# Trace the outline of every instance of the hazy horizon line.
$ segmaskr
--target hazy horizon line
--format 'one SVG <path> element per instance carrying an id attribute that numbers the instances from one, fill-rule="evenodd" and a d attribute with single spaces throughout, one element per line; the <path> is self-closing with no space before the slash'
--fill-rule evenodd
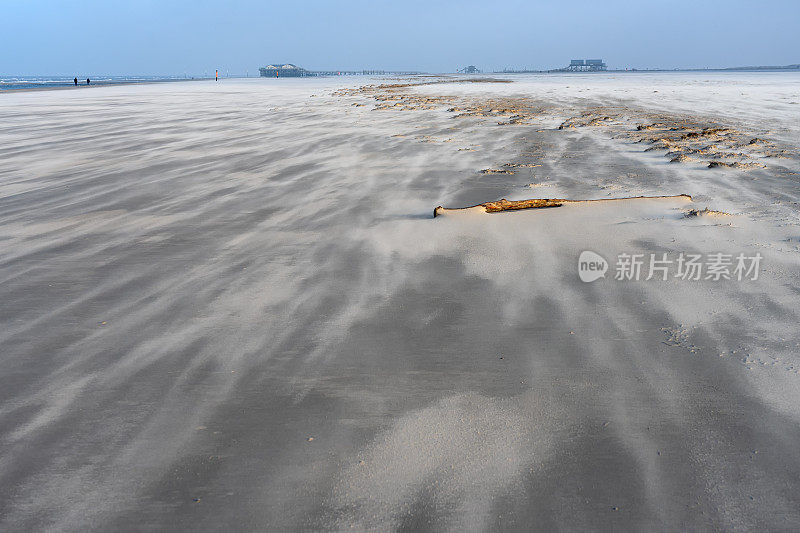
<path id="1" fill-rule="evenodd" d="M 607 68 L 607 72 L 658 71 L 664 72 L 675 71 L 715 71 L 761 69 L 792 70 L 800 70 L 800 60 L 798 63 L 733 66 L 725 67 L 676 67 L 672 68 L 662 67 L 621 67 Z M 102 76 L 107 77 L 180 78 L 215 77 L 215 69 L 211 69 L 202 73 L 98 73 L 81 74 L 78 76 Z M 434 75 L 439 74 L 458 74 L 455 70 L 430 71 L 411 69 L 395 69 L 379 67 L 349 68 L 307 68 L 297 65 L 310 72 L 334 72 L 383 71 L 387 73 L 414 72 L 413 73 Z M 483 69 L 479 66 L 475 66 L 484 74 L 497 73 L 529 72 L 534 73 L 553 73 L 564 72 L 562 67 L 550 69 L 539 69 L 531 67 L 505 67 L 501 70 Z M 79 75 L 75 73 L 0 73 L 0 77 L 4 78 L 21 77 L 60 77 L 69 78 Z M 247 77 L 260 78 L 259 67 L 255 67 L 252 73 L 248 71 L 233 74 L 219 69 L 219 77 L 232 78 Z"/>

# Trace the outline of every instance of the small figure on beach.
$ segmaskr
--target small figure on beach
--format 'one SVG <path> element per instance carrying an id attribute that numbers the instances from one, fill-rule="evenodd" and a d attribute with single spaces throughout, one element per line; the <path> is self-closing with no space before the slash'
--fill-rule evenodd
<path id="1" fill-rule="evenodd" d="M 76 86 L 78 85 L 78 81 L 76 76 L 74 79 L 74 85 Z"/>
<path id="2" fill-rule="evenodd" d="M 90 80 L 88 77 L 86 80 L 86 84 L 88 85 L 90 84 Z"/>

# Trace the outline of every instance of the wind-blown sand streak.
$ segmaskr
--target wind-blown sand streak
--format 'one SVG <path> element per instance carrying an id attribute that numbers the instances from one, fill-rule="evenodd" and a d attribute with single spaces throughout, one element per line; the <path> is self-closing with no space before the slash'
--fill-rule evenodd
<path id="1" fill-rule="evenodd" d="M 0 531 L 215 530 L 229 528 L 276 530 L 588 530 L 786 530 L 800 523 L 800 316 L 800 177 L 797 75 L 699 73 L 514 77 L 514 83 L 445 83 L 414 85 L 418 80 L 330 79 L 234 80 L 0 95 L 0 493 Z M 613 280 L 614 259 L 619 253 L 673 255 L 681 253 L 762 253 L 758 281 Z M 740 133 L 714 136 L 708 145 L 739 152 L 725 140 L 763 139 L 742 153 L 765 167 L 707 169 L 707 156 L 670 165 L 666 147 L 649 151 L 651 135 L 670 140 L 674 132 L 636 127 L 666 122 L 680 134 L 721 126 Z M 557 209 L 523 209 L 510 215 L 430 217 L 430 205 L 475 205 L 493 198 L 527 199 L 534 185 L 547 198 L 618 198 L 687 192 L 693 199 L 568 203 Z M 577 276 L 578 255 L 589 249 L 611 264 L 607 278 L 584 284 Z M 612 117 L 592 125 L 558 126 L 585 113 Z M 735 217 L 685 216 L 688 209 L 726 211 Z M 396 84 L 410 86 L 363 91 L 359 87 Z M 480 173 L 481 169 L 513 169 L 513 173 Z"/>

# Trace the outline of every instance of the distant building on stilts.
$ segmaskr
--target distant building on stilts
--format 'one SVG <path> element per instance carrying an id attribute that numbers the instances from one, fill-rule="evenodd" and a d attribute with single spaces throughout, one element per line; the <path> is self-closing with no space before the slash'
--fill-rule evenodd
<path id="1" fill-rule="evenodd" d="M 304 69 L 293 64 L 286 64 L 272 64 L 259 68 L 260 74 L 263 77 L 301 77 L 311 75 L 313 75 Z"/>
<path id="2" fill-rule="evenodd" d="M 458 73 L 471 74 L 476 74 L 481 72 L 477 67 L 473 65 L 468 66 L 457 70 Z"/>
<path id="3" fill-rule="evenodd" d="M 606 71 L 607 66 L 602 59 L 573 59 L 568 67 L 567 67 L 562 70 L 571 71 Z"/>

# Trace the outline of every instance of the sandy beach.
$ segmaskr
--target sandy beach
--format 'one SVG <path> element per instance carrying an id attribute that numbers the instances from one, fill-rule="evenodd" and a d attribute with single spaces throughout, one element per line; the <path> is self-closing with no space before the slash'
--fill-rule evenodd
<path id="1" fill-rule="evenodd" d="M 247 530 L 491 531 L 614 530 L 640 531 L 797 530 L 800 518 L 800 79 L 800 73 L 695 73 L 249 79 L 0 94 L 0 531 L 215 531 L 235 525 Z M 705 269 L 698 280 L 679 276 L 678 257 L 730 255 L 729 280 Z M 568 202 L 544 208 L 487 213 L 482 203 L 534 199 L 577 200 L 628 199 L 611 202 Z M 607 261 L 605 276 L 586 283 L 579 277 L 579 255 L 589 250 Z M 618 275 L 619 257 L 641 256 L 641 276 Z M 739 255 L 761 262 L 739 279 L 734 268 Z M 670 264 L 649 278 L 652 257 Z M 435 207 L 475 209 L 432 215 Z"/>

